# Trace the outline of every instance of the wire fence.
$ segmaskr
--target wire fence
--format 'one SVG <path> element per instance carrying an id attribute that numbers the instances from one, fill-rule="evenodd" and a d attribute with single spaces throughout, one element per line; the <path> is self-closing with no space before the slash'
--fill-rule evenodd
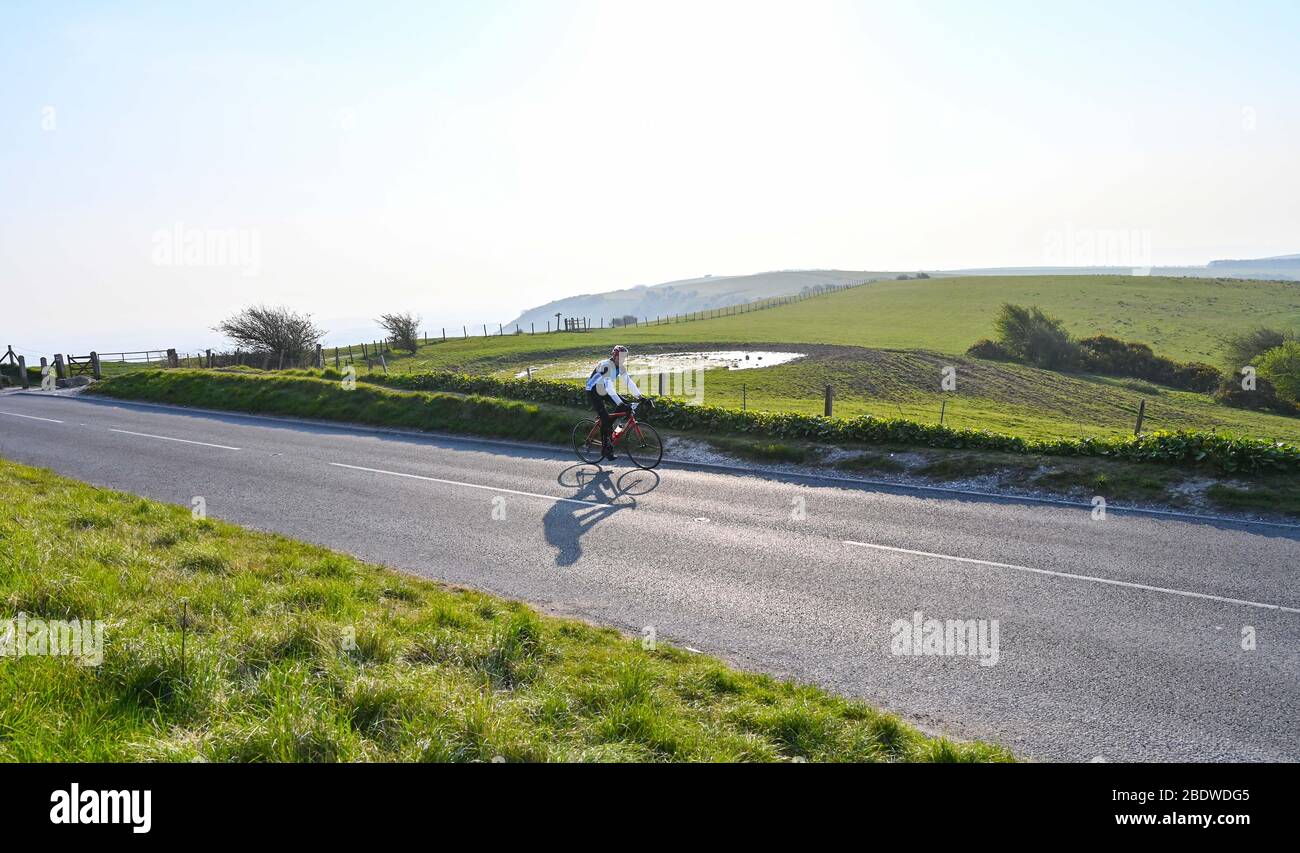
<path id="1" fill-rule="evenodd" d="M 115 352 L 93 352 L 86 355 L 60 353 L 53 356 L 59 379 L 74 372 L 101 377 L 139 369 L 178 368 L 203 369 L 242 366 L 265 370 L 300 369 L 364 365 L 368 371 L 381 370 L 386 374 L 396 341 L 377 339 L 357 344 L 322 347 L 291 353 L 215 349 L 204 347 L 189 349 L 166 348 Z M 417 342 L 424 346 L 460 339 L 511 335 L 570 334 L 609 329 L 682 324 L 747 314 L 800 302 L 815 297 L 863 286 L 870 280 L 848 284 L 811 286 L 796 293 L 694 311 L 638 317 L 628 314 L 615 317 L 564 316 L 560 314 L 539 329 L 537 322 L 509 324 L 461 324 L 461 335 L 457 336 L 454 328 L 440 327 L 436 335 L 424 330 Z M 19 356 L 10 346 L 10 373 L 16 373 Z M 5 375 L 4 367 L 0 366 L 0 375 Z"/>
<path id="2" fill-rule="evenodd" d="M 473 337 L 550 334 L 648 326 L 672 325 L 741 315 L 797 303 L 815 297 L 860 287 L 872 283 L 865 281 L 839 285 L 820 285 L 808 287 L 797 293 L 688 312 L 637 316 L 626 314 L 615 317 L 565 316 L 557 314 L 554 321 L 546 320 L 544 329 L 539 327 L 537 322 L 508 324 L 461 324 L 461 335 L 455 335 L 455 327 L 442 327 L 432 336 L 428 331 L 422 332 L 422 344 L 440 343 Z M 497 325 L 497 331 L 491 332 L 491 325 Z"/>

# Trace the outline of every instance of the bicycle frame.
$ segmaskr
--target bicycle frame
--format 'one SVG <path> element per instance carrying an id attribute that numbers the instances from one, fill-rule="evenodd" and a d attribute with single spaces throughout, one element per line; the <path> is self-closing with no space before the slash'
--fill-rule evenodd
<path id="1" fill-rule="evenodd" d="M 611 446 L 617 446 L 624 436 L 636 429 L 637 437 L 643 437 L 641 433 L 633 412 L 627 412 L 612 416 L 611 433 Z M 586 439 L 589 444 L 596 443 L 601 443 L 601 425 L 598 417 L 595 424 Z M 618 422 L 620 418 L 627 418 L 620 430 Z"/>

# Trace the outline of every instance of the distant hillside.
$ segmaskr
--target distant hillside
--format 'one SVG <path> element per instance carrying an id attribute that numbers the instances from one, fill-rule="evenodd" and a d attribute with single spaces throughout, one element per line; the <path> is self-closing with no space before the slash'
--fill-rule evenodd
<path id="1" fill-rule="evenodd" d="M 1148 276 L 1269 280 L 1300 280 L 1300 256 L 1289 255 L 1260 259 L 1228 260 L 1215 260 L 1204 266 L 1154 266 L 1147 268 L 1104 266 L 1085 267 L 1081 266 L 1067 267 L 1048 266 L 1040 267 L 1017 267 L 950 270 L 931 274 L 937 276 L 1037 276 L 1120 275 L 1141 277 Z"/>
<path id="2" fill-rule="evenodd" d="M 1252 274 L 1257 274 L 1261 272 L 1285 274 L 1287 278 L 1300 275 L 1300 254 L 1288 255 L 1257 259 L 1214 260 L 1207 266 L 1219 274 L 1223 274 L 1224 269 L 1246 271 Z"/>
<path id="3" fill-rule="evenodd" d="M 607 325 L 610 318 L 632 315 L 643 319 L 724 307 L 772 297 L 799 293 L 806 289 L 827 285 L 839 286 L 895 277 L 898 273 L 877 271 L 791 270 L 732 276 L 708 276 L 607 292 L 569 297 L 527 310 L 506 326 L 519 325 L 526 329 L 531 322 L 543 329 L 548 321 L 554 323 L 557 312 L 564 317 L 588 317 L 595 325 L 603 317 Z"/>
<path id="4" fill-rule="evenodd" d="M 822 285 L 842 285 L 897 278 L 899 271 L 786 270 L 734 276 L 709 276 L 592 294 L 569 297 L 527 310 L 505 326 L 536 324 L 540 329 L 555 321 L 555 315 L 590 318 L 593 324 L 628 315 L 647 318 L 714 309 L 777 296 L 789 295 Z M 1203 266 L 1156 266 L 1140 270 L 1128 267 L 1068 267 L 1064 266 L 976 268 L 928 272 L 931 277 L 968 276 L 1076 276 L 1081 275 L 1259 279 L 1300 281 L 1300 253 L 1259 259 L 1215 260 Z"/>

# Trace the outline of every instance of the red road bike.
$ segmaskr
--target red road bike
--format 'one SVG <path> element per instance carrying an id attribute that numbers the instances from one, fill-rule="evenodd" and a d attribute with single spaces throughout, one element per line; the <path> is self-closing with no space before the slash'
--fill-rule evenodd
<path id="1" fill-rule="evenodd" d="M 661 463 L 663 451 L 661 440 L 656 430 L 647 423 L 637 420 L 636 413 L 640 407 L 643 411 L 643 417 L 650 413 L 652 406 L 648 400 L 632 402 L 628 410 L 610 413 L 613 420 L 611 442 L 617 451 L 621 445 L 634 465 L 647 470 L 657 467 Z M 575 452 L 582 461 L 593 464 L 599 463 L 603 457 L 600 422 L 593 418 L 585 418 L 575 425 L 572 435 Z"/>

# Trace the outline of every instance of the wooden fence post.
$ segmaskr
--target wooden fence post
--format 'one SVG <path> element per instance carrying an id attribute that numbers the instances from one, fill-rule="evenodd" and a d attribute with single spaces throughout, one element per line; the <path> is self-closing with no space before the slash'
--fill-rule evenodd
<path id="1" fill-rule="evenodd" d="M 27 370 L 26 361 L 24 356 L 18 355 L 16 360 L 19 373 L 19 377 L 22 389 L 27 389 L 31 386 Z"/>
<path id="2" fill-rule="evenodd" d="M 179 368 L 179 358 L 175 348 L 169 348 L 167 351 L 167 364 L 169 368 Z"/>
<path id="3" fill-rule="evenodd" d="M 213 367 L 212 350 L 207 348 L 206 353 L 206 367 L 210 369 Z"/>
<path id="4" fill-rule="evenodd" d="M 102 379 L 102 374 L 99 356 L 96 351 L 92 351 L 90 354 L 92 373 L 93 377 L 97 380 Z"/>
<path id="5" fill-rule="evenodd" d="M 56 378 L 61 379 L 67 378 L 66 373 L 66 368 L 64 355 L 60 353 L 56 353 L 54 356 L 54 363 L 56 371 Z"/>
<path id="6" fill-rule="evenodd" d="M 658 396 L 665 396 L 665 374 L 661 370 L 658 374 Z"/>
<path id="7" fill-rule="evenodd" d="M 825 388 L 824 415 L 825 417 L 829 418 L 833 416 L 834 391 L 833 386 L 828 384 Z"/>
<path id="8" fill-rule="evenodd" d="M 1140 402 L 1135 428 L 1135 436 L 1140 435 L 1144 418 L 1145 408 L 1145 401 L 1143 398 Z"/>

